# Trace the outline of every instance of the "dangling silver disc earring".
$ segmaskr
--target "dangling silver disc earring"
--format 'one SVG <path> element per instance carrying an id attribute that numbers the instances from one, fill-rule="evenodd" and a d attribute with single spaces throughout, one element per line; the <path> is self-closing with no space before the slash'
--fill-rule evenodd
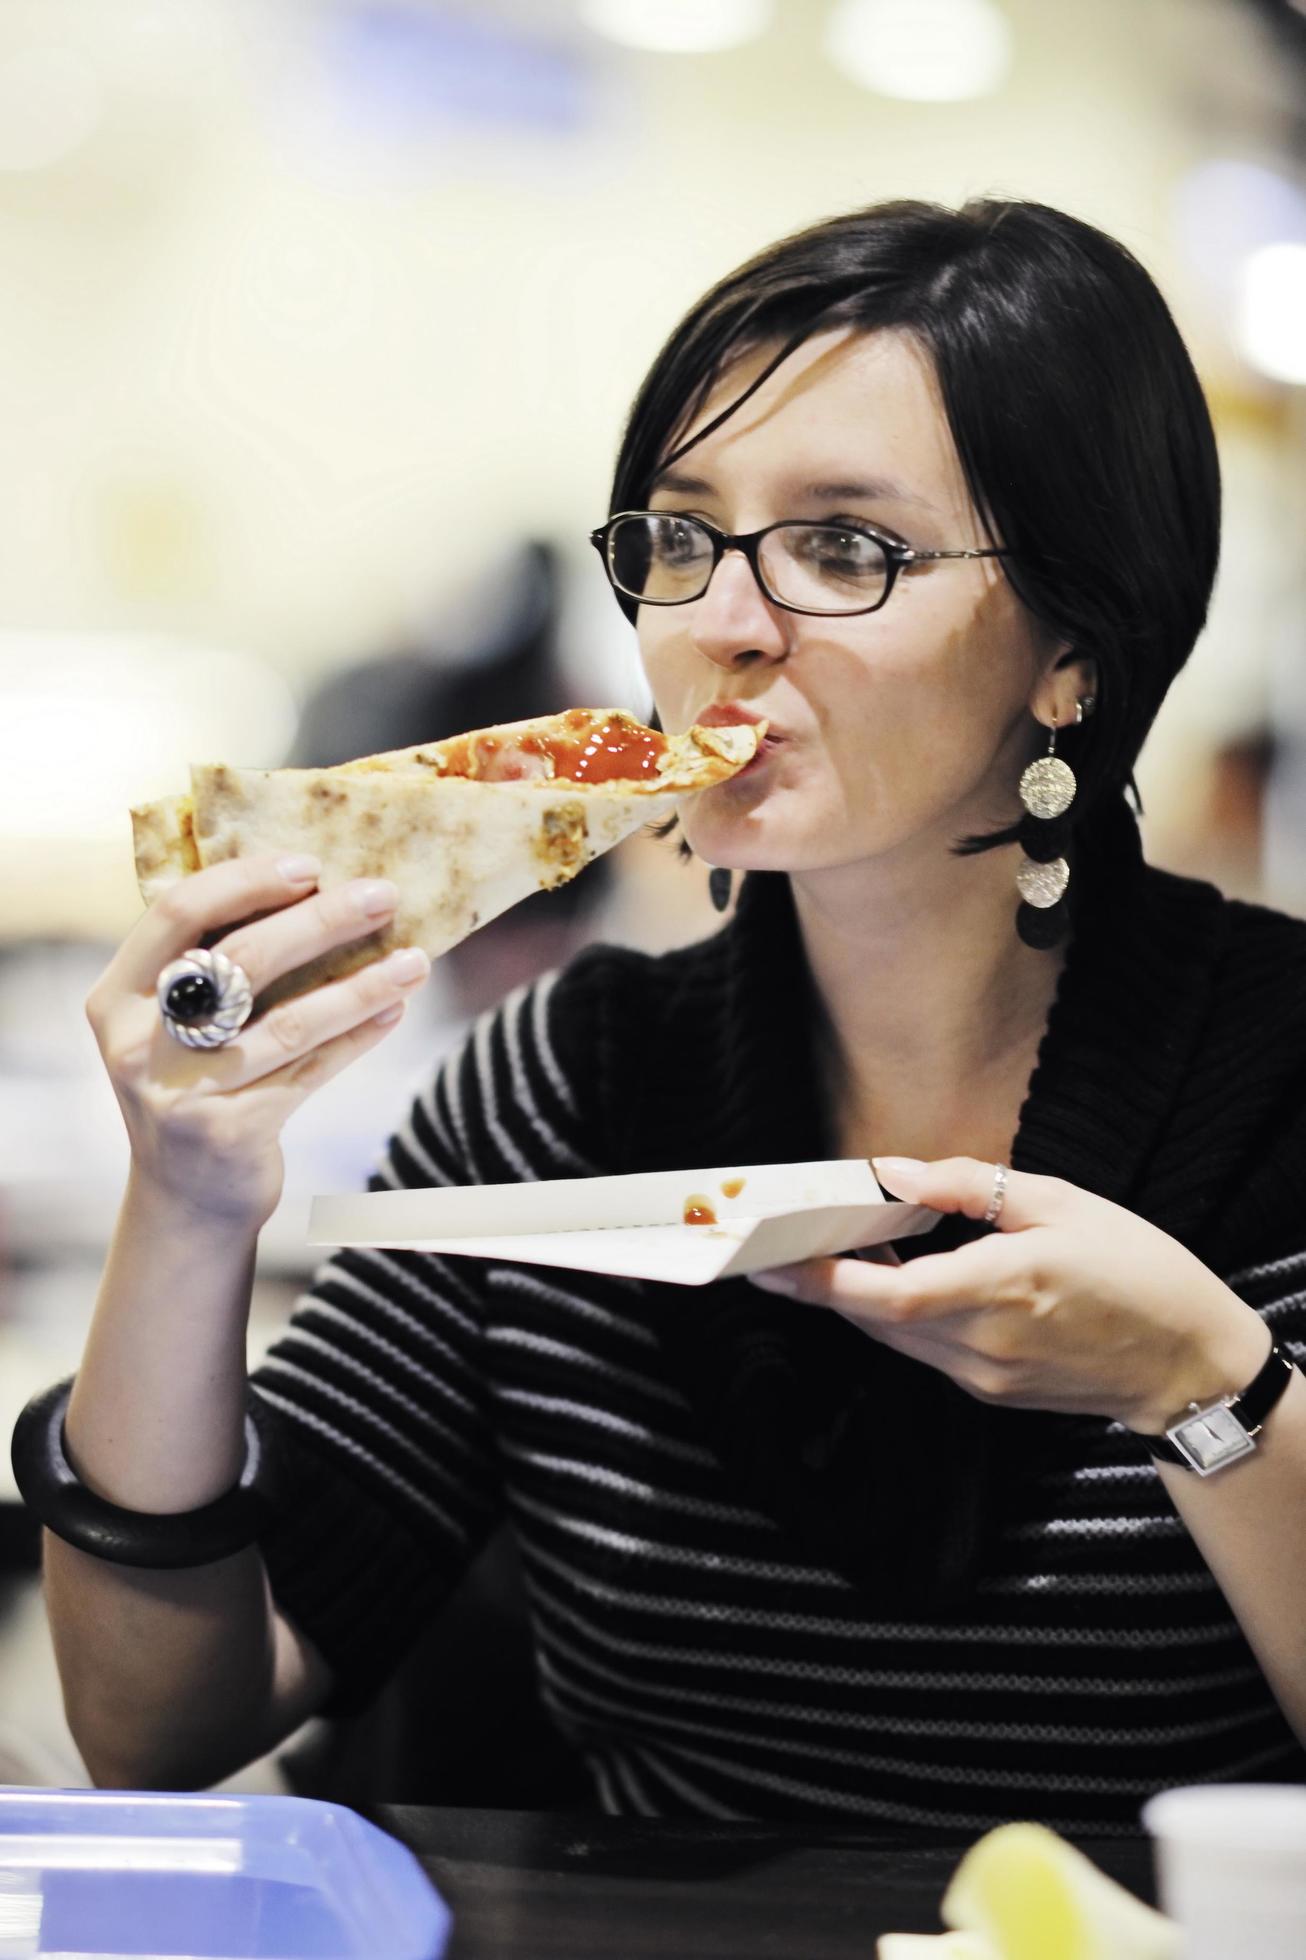
<path id="1" fill-rule="evenodd" d="M 1061 856 L 1047 863 L 1040 863 L 1025 857 L 1017 871 L 1016 884 L 1021 897 L 1025 903 L 1041 910 L 1055 906 L 1068 889 L 1070 874 L 1068 862 Z"/>
<path id="2" fill-rule="evenodd" d="M 1055 754 L 1057 727 L 1055 719 L 1050 728 L 1048 754 L 1028 764 L 1020 779 L 1019 792 L 1021 802 L 1030 815 L 1043 820 L 1051 820 L 1061 816 L 1069 809 L 1077 791 L 1077 781 L 1069 765 Z M 1078 711 L 1082 718 L 1082 705 Z"/>
<path id="3" fill-rule="evenodd" d="M 1069 829 L 1059 821 L 1071 808 L 1078 786 L 1072 769 L 1055 754 L 1057 727 L 1055 719 L 1050 728 L 1048 753 L 1029 764 L 1020 778 L 1019 796 L 1027 815 L 1022 824 L 1023 855 L 1015 879 L 1023 903 L 1016 921 L 1020 936 L 1033 946 L 1056 942 L 1063 929 L 1062 915 L 1037 923 L 1026 907 L 1045 913 L 1059 906 L 1070 884 L 1070 865 L 1063 853 Z M 1077 706 L 1077 721 L 1083 721 L 1083 704 Z"/>

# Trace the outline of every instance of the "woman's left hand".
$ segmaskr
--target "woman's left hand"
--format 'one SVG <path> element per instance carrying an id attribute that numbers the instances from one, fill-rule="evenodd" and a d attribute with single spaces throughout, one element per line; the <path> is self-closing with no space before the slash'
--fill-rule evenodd
<path id="1" fill-rule="evenodd" d="M 995 1233 L 957 1249 L 893 1266 L 844 1258 L 813 1259 L 751 1276 L 763 1288 L 837 1311 L 879 1341 L 938 1369 L 980 1400 L 1016 1407 L 1107 1416 L 1140 1433 L 1160 1433 L 1192 1401 L 1204 1402 L 1245 1387 L 1267 1358 L 1267 1330 L 1260 1317 L 1182 1245 L 1128 1210 L 1058 1179 L 1012 1171 Z M 982 1221 L 995 1193 L 995 1165 L 966 1157 L 922 1163 L 882 1157 L 873 1163 L 879 1181 L 904 1200 Z"/>

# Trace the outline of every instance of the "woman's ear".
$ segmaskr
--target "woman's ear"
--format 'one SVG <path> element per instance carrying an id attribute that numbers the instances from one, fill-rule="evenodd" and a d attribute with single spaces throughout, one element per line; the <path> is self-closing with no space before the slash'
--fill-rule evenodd
<path id="1" fill-rule="evenodd" d="M 1030 702 L 1031 711 L 1044 726 L 1063 728 L 1073 725 L 1081 718 L 1080 708 L 1085 719 L 1095 705 L 1099 684 L 1099 672 L 1096 658 L 1079 654 L 1069 642 L 1060 642 L 1048 659 Z"/>

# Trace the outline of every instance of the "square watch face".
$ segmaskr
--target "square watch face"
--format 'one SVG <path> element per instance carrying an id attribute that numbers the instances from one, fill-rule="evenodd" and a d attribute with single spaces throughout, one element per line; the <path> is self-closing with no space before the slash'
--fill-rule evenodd
<path id="1" fill-rule="evenodd" d="M 1254 1442 L 1226 1407 L 1217 1404 L 1201 1411 L 1173 1428 L 1168 1434 L 1199 1472 L 1206 1473 L 1254 1450 Z"/>

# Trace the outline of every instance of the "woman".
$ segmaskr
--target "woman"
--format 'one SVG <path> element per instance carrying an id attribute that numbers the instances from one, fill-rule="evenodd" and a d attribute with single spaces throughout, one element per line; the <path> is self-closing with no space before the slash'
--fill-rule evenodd
<path id="1" fill-rule="evenodd" d="M 761 761 L 685 808 L 687 843 L 713 867 L 750 874 L 724 932 L 668 957 L 598 947 L 490 1015 L 414 1103 L 376 1182 L 426 1185 L 835 1156 L 873 1157 L 886 1188 L 947 1215 L 894 1264 L 832 1259 L 702 1291 L 376 1251 L 332 1259 L 253 1383 L 281 1464 L 276 1519 L 238 1546 L 189 1514 L 241 1478 L 245 1321 L 255 1240 L 279 1193 L 278 1131 L 291 1108 L 393 1026 L 425 963 L 405 954 L 251 1023 L 231 1045 L 195 1057 L 161 1028 L 153 989 L 164 963 L 212 933 L 258 987 L 387 915 L 384 885 L 315 897 L 311 862 L 229 862 L 184 881 L 139 922 L 89 1006 L 134 1144 L 131 1180 L 65 1433 L 82 1484 L 126 1510 L 112 1559 L 48 1540 L 49 1604 L 74 1734 L 100 1781 L 203 1784 L 273 1744 L 312 1710 L 365 1704 L 505 1510 L 524 1556 L 545 1701 L 613 1811 L 844 1815 L 968 1828 L 1030 1814 L 1077 1833 L 1132 1826 L 1144 1796 L 1165 1783 L 1306 1775 L 1306 1383 L 1306 1219 L 1302 1210 L 1306 927 L 1144 867 L 1124 794 L 1143 735 L 1203 622 L 1217 551 L 1218 467 L 1201 392 L 1161 297 L 1127 252 L 1086 225 L 1037 205 L 978 201 L 957 212 L 905 202 L 830 220 L 761 254 L 696 305 L 655 363 L 630 418 L 599 549 L 630 617 L 663 723 L 766 718 Z M 179 1538 L 189 1570 L 135 1570 Z"/>

